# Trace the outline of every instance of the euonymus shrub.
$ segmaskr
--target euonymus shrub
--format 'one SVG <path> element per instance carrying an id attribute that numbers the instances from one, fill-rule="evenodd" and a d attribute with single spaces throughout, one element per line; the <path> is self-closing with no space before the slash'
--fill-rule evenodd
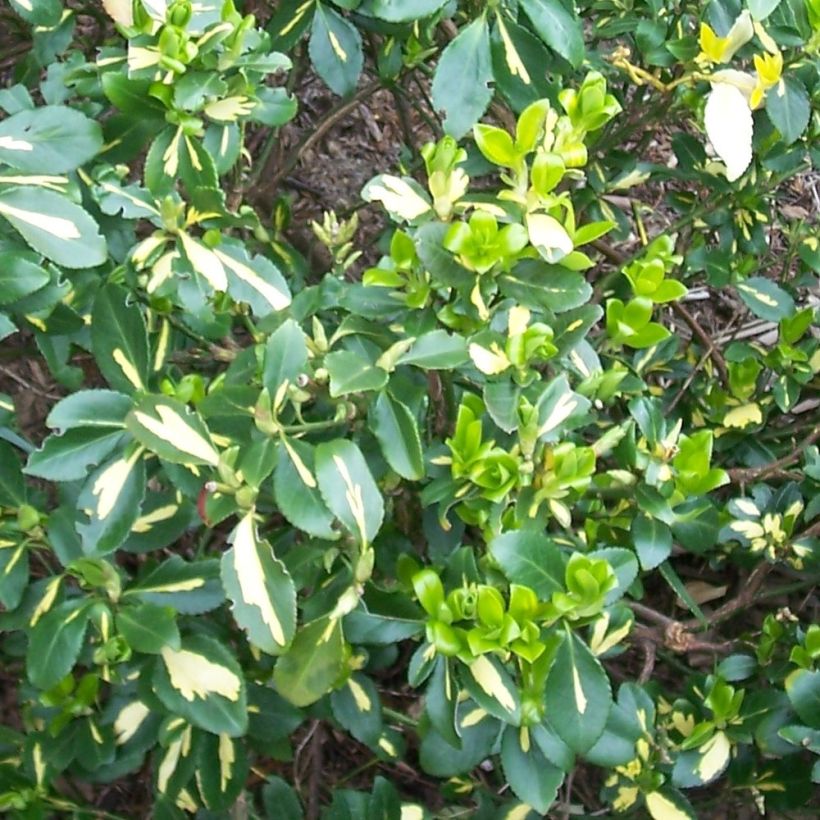
<path id="1" fill-rule="evenodd" d="M 354 278 L 355 226 L 330 216 L 315 230 L 334 256 L 330 273 L 312 272 L 273 222 L 243 201 L 255 174 L 248 136 L 287 123 L 297 105 L 282 84 L 289 49 L 310 26 L 309 57 L 334 90 L 351 92 L 363 60 L 357 23 L 388 21 L 378 57 L 412 71 L 434 51 L 436 24 L 454 14 L 456 3 L 419 3 L 420 26 L 389 2 L 344 3 L 281 4 L 266 30 L 231 3 L 108 2 L 104 6 L 115 22 L 92 57 L 70 47 L 77 13 L 52 2 L 13 2 L 14 10 L 34 26 L 34 51 L 0 101 L 0 333 L 39 355 L 67 394 L 49 408 L 46 437 L 34 443 L 17 426 L 12 397 L 0 396 L 0 655 L 5 689 L 17 702 L 16 718 L 0 734 L 0 807 L 24 817 L 81 812 L 73 782 L 110 783 L 150 770 L 157 816 L 224 816 L 239 802 L 257 816 L 300 816 L 299 797 L 283 778 L 268 774 L 318 720 L 348 732 L 386 776 L 402 761 L 441 781 L 447 812 L 520 819 L 581 798 L 565 786 L 589 771 L 603 811 L 647 813 L 658 820 L 697 816 L 685 792 L 712 783 L 769 812 L 804 805 L 820 775 L 820 633 L 803 611 L 772 607 L 764 619 L 715 636 L 684 568 L 707 567 L 750 584 L 712 616 L 717 629 L 763 591 L 802 598 L 817 576 L 818 431 L 778 433 L 780 418 L 810 399 L 820 361 L 804 287 L 819 266 L 816 244 L 795 226 L 791 254 L 799 273 L 776 282 L 757 266 L 776 185 L 802 168 L 818 15 L 812 3 L 709 3 L 706 21 L 687 5 L 587 3 L 596 70 L 568 71 L 585 57 L 580 19 L 558 2 L 469 5 L 436 67 L 433 100 L 447 96 L 449 134 L 421 149 L 422 174 L 376 176 L 362 192 L 391 218 L 378 263 Z M 773 324 L 775 343 L 683 341 L 669 310 L 704 282 L 737 294 L 742 308 Z M 693 111 L 723 164 L 708 159 L 701 139 L 679 130 L 672 138 L 677 167 L 638 165 L 619 149 L 640 95 L 660 112 Z M 636 205 L 640 248 L 627 256 L 615 247 L 631 226 L 618 194 L 649 178 L 686 184 L 669 198 L 681 215 L 674 231 L 648 236 Z M 326 816 L 432 817 L 433 809 L 379 776 L 369 792 L 335 789 Z M 468 108 L 447 91 L 455 67 L 488 64 L 520 84 L 497 84 L 514 113 L 511 128 L 479 122 L 492 93 L 482 82 Z M 536 50 L 530 27 L 567 62 L 567 79 L 541 91 L 526 68 Z M 602 46 L 633 31 L 640 56 Z M 596 270 L 600 248 L 619 266 L 607 276 Z M 756 74 L 722 66 L 750 57 Z"/>

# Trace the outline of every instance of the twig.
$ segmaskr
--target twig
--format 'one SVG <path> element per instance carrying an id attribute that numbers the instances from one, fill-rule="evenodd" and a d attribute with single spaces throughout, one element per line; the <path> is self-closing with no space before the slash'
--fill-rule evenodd
<path id="1" fill-rule="evenodd" d="M 757 565 L 745 581 L 743 581 L 737 595 L 709 616 L 710 626 L 731 618 L 736 612 L 749 606 L 755 598 L 764 581 L 773 568 L 773 564 L 764 561 Z M 685 624 L 686 628 L 693 629 L 697 628 L 701 625 L 695 618 Z"/>
<path id="2" fill-rule="evenodd" d="M 735 484 L 747 484 L 781 472 L 787 467 L 797 462 L 804 451 L 820 439 L 820 425 L 815 425 L 811 433 L 804 439 L 788 454 L 768 464 L 757 467 L 743 468 L 735 468 L 728 470 L 730 481 Z"/>
<path id="3" fill-rule="evenodd" d="M 11 379 L 24 388 L 40 396 L 54 400 L 58 400 L 64 397 L 62 395 L 46 391 L 38 387 L 20 376 L 11 369 L 0 364 L 0 373 Z"/>
<path id="4" fill-rule="evenodd" d="M 321 122 L 299 143 L 285 160 L 282 165 L 272 176 L 269 182 L 269 188 L 276 190 L 284 178 L 290 175 L 297 165 L 304 152 L 320 141 L 333 126 L 351 112 L 364 100 L 382 87 L 381 81 L 374 81 L 360 89 L 350 98 L 341 102 L 329 112 Z"/>
<path id="5" fill-rule="evenodd" d="M 649 681 L 655 668 L 656 656 L 656 645 L 651 641 L 642 641 L 641 646 L 644 652 L 644 662 L 639 676 L 637 682 L 642 685 Z"/>
<path id="6" fill-rule="evenodd" d="M 729 379 L 728 369 L 722 354 L 715 345 L 715 343 L 693 316 L 680 302 L 671 302 L 672 308 L 683 320 L 702 343 L 706 351 L 712 359 L 719 373 L 724 386 L 728 385 Z"/>

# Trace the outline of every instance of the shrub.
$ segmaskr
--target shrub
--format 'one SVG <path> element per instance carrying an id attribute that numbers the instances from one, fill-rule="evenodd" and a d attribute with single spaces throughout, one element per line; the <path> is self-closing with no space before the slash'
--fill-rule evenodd
<path id="1" fill-rule="evenodd" d="M 647 813 L 658 820 L 703 816 L 715 800 L 777 814 L 809 805 L 820 777 L 820 632 L 816 620 L 818 482 L 816 283 L 820 254 L 808 211 L 787 203 L 789 185 L 811 185 L 816 149 L 820 6 L 814 0 L 684 3 L 558 2 L 328 2 L 252 4 L 109 0 L 101 11 L 55 0 L 13 0 L 3 15 L 23 36 L 0 105 L 0 331 L 11 359 L 37 358 L 63 393 L 49 402 L 45 437 L 16 419 L 14 397 L 0 395 L 0 673 L 14 705 L 0 734 L 0 807 L 20 817 L 105 815 L 97 788 L 150 772 L 154 816 L 301 816 L 303 798 L 287 761 L 326 726 L 342 732 L 363 763 L 325 784 L 323 817 L 527 816 L 555 811 Z M 370 215 L 387 214 L 377 257 L 357 242 L 357 216 L 329 214 L 312 228 L 331 259 L 328 271 L 314 270 L 288 240 L 284 199 L 268 214 L 253 196 L 281 130 L 297 113 L 291 61 L 354 100 L 363 70 L 406 102 L 408 76 L 420 79 L 413 106 L 443 111 L 443 131 L 393 173 L 377 174 L 361 191 Z M 436 799 L 395 776 L 401 770 L 436 781 Z M 769 339 L 739 335 L 748 317 L 766 325 Z M 704 293 L 712 313 L 686 307 Z"/>

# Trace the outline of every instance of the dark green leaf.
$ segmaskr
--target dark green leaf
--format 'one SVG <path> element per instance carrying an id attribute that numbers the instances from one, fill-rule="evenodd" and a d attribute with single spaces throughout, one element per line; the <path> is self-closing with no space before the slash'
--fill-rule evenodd
<path id="1" fill-rule="evenodd" d="M 605 671 L 586 645 L 576 634 L 568 630 L 564 639 L 559 647 L 547 678 L 546 689 L 546 713 L 548 722 L 565 743 L 577 753 L 582 754 L 591 748 L 603 733 L 612 703 L 610 684 Z"/>
<path id="2" fill-rule="evenodd" d="M 793 298 L 781 287 L 769 279 L 762 277 L 752 277 L 734 285 L 740 296 L 753 313 L 764 320 L 777 322 L 788 317 L 794 313 L 795 307 Z"/>
<path id="3" fill-rule="evenodd" d="M 334 92 L 345 97 L 355 91 L 363 65 L 362 41 L 359 32 L 351 23 L 328 6 L 318 1 L 313 19 L 309 48 L 310 57 L 314 67 L 319 75 Z"/>
<path id="4" fill-rule="evenodd" d="M 393 470 L 408 480 L 420 480 L 424 475 L 424 464 L 420 436 L 416 422 L 408 407 L 386 392 L 381 392 L 373 407 L 372 426 L 386 460 Z"/>
<path id="5" fill-rule="evenodd" d="M 292 640 L 296 627 L 296 592 L 294 584 L 283 563 L 276 558 L 269 543 L 259 538 L 256 531 L 253 512 L 249 512 L 241 519 L 234 532 L 232 546 L 223 556 L 221 563 L 222 581 L 228 598 L 232 603 L 233 615 L 239 625 L 247 632 L 250 643 L 271 654 L 281 654 Z"/>
<path id="6" fill-rule="evenodd" d="M 65 197 L 51 190 L 29 186 L 24 188 L 8 188 L 0 192 L 0 215 L 10 222 L 32 249 L 58 264 L 71 269 L 96 267 L 107 260 L 106 240 L 100 235 L 98 225 L 86 211 Z"/>
<path id="7" fill-rule="evenodd" d="M 549 761 L 530 737 L 529 728 L 508 726 L 503 735 L 501 749 L 501 762 L 505 777 L 517 797 L 541 814 L 546 814 L 556 797 L 558 789 L 563 781 L 565 773 Z"/>
<path id="8" fill-rule="evenodd" d="M 75 170 L 96 155 L 103 145 L 102 133 L 99 124 L 78 111 L 67 106 L 44 106 L 19 112 L 0 122 L 0 161 L 26 173 L 37 174 L 62 174 Z"/>
<path id="9" fill-rule="evenodd" d="M 181 716 L 195 726 L 216 734 L 225 733 L 231 737 L 241 736 L 246 730 L 248 720 L 245 683 L 242 671 L 232 653 L 211 637 L 193 636 L 183 641 L 179 651 L 167 646 L 161 650 L 161 660 L 155 664 L 152 684 L 155 694 L 171 712 Z"/>
<path id="10" fill-rule="evenodd" d="M 318 445 L 315 454 L 316 472 L 320 491 L 327 505 L 346 528 L 363 542 L 372 542 L 381 527 L 384 514 L 384 504 L 381 494 L 359 449 L 352 441 L 336 440 Z"/>
<path id="11" fill-rule="evenodd" d="M 71 671 L 78 658 L 84 639 L 89 617 L 88 603 L 81 599 L 72 599 L 58 605 L 41 617 L 31 631 L 26 661 L 26 667 L 29 681 L 41 689 L 48 689 L 54 686 Z"/>
<path id="12" fill-rule="evenodd" d="M 144 603 L 125 607 L 117 613 L 115 621 L 117 629 L 123 636 L 133 650 L 158 655 L 166 645 L 176 650 L 180 648 L 180 636 L 176 621 L 176 613 L 173 607 Z"/>
<path id="13" fill-rule="evenodd" d="M 809 97 L 803 84 L 796 76 L 786 76 L 775 87 L 770 89 L 766 95 L 766 111 L 772 123 L 779 132 L 787 145 L 796 141 L 803 133 L 808 125 L 811 112 Z"/>
<path id="14" fill-rule="evenodd" d="M 552 49 L 576 68 L 580 65 L 585 55 L 582 26 L 580 20 L 566 9 L 559 0 L 521 0 L 521 6 L 541 39 Z"/>
<path id="15" fill-rule="evenodd" d="M 462 137 L 485 112 L 492 98 L 492 91 L 489 86 L 492 76 L 489 31 L 485 16 L 481 16 L 463 28 L 444 50 L 437 66 L 432 86 L 432 100 L 437 109 L 444 111 L 446 115 L 444 126 L 447 133 L 457 138 Z"/>
<path id="16" fill-rule="evenodd" d="M 281 695 L 296 706 L 306 706 L 316 701 L 331 690 L 342 671 L 344 660 L 344 641 L 340 620 L 324 618 L 308 624 L 299 629 L 288 652 L 279 659 L 274 670 L 273 685 Z"/>
<path id="17" fill-rule="evenodd" d="M 564 590 L 564 562 L 560 549 L 556 543 L 539 532 L 532 530 L 517 530 L 502 534 L 493 539 L 489 546 L 490 552 L 510 582 L 530 587 L 537 593 L 540 599 L 549 599 L 553 592 Z"/>

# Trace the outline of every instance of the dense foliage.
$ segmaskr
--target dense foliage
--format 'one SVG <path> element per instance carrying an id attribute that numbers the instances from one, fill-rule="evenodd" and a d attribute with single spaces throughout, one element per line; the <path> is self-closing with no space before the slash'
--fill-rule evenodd
<path id="1" fill-rule="evenodd" d="M 372 818 L 577 816 L 627 813 L 663 820 L 708 816 L 713 805 L 816 814 L 820 764 L 820 632 L 817 595 L 820 504 L 816 290 L 820 259 L 816 220 L 784 204 L 791 185 L 816 185 L 820 123 L 820 4 L 815 0 L 580 0 L 287 0 L 271 3 L 159 0 L 8 0 L 0 26 L 14 35 L 0 89 L 0 323 L 5 362 L 35 356 L 60 390 L 38 439 L 24 435 L 11 395 L 0 394 L 0 684 L 5 726 L 0 726 L 0 809 L 20 817 L 130 815 L 127 802 L 101 809 L 104 785 L 149 777 L 155 817 L 283 817 Z M 283 127 L 295 116 L 294 63 L 343 97 L 359 94 L 363 75 L 411 100 L 441 131 L 402 167 L 374 177 L 361 192 L 370 213 L 387 215 L 377 254 L 357 243 L 357 217 L 330 213 L 313 230 L 333 261 L 318 271 L 289 243 L 286 197 L 265 212 L 252 196 Z M 322 784 L 322 806 L 290 775 L 289 763 L 319 730 L 346 733 L 362 764 Z M 711 336 L 692 312 L 702 294 L 726 332 Z M 669 230 L 657 231 L 656 207 L 669 214 Z"/>

